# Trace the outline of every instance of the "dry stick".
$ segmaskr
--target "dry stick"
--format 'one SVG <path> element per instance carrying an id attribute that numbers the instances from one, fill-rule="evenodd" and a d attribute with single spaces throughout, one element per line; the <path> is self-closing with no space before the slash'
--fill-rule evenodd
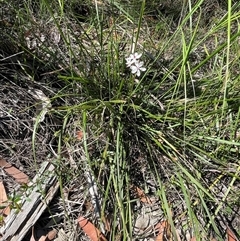
<path id="1" fill-rule="evenodd" d="M 102 199 L 101 195 L 98 190 L 97 184 L 93 173 L 91 168 L 90 165 L 87 160 L 88 158 L 86 154 L 83 154 L 82 158 L 85 160 L 86 169 L 85 174 L 89 187 L 89 193 L 91 197 L 93 207 L 95 215 L 98 220 L 100 225 L 100 229 L 103 234 L 105 234 L 105 231 L 104 226 L 100 219 L 101 217 L 101 211 Z"/>
<path id="2" fill-rule="evenodd" d="M 92 203 L 96 217 L 99 220 L 101 216 L 101 201 L 102 199 L 100 194 L 99 193 L 95 179 L 94 175 L 92 174 L 91 169 L 87 166 L 86 176 L 88 184 L 89 184 L 89 193 L 91 197 Z M 100 222 L 100 228 L 102 233 L 105 233 L 104 226 L 103 227 L 102 222 Z"/>

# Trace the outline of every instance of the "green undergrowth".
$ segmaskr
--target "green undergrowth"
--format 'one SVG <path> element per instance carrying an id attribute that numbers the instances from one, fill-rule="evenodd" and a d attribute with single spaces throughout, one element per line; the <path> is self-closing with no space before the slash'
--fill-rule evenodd
<path id="1" fill-rule="evenodd" d="M 100 219 L 110 213 L 112 217 L 112 226 L 110 231 L 106 234 L 109 240 L 116 240 L 120 236 L 122 240 L 132 240 L 134 236 L 135 199 L 132 197 L 131 188 L 133 184 L 158 198 L 165 219 L 170 223 L 173 239 L 177 240 L 177 229 L 183 231 L 182 241 L 187 231 L 198 240 L 209 240 L 212 236 L 219 240 L 224 240 L 226 228 L 231 226 L 236 235 L 240 236 L 239 223 L 239 145 L 240 132 L 239 121 L 240 110 L 239 57 L 239 27 L 240 5 L 237 1 L 219 2 L 215 10 L 211 10 L 211 4 L 203 0 L 168 3 L 155 1 L 82 1 L 54 1 L 42 0 L 38 3 L 25 0 L 16 12 L 17 18 L 12 26 L 22 24 L 19 29 L 14 30 L 20 40 L 28 34 L 40 41 L 41 33 L 46 39 L 34 50 L 29 49 L 23 39 L 20 45 L 31 58 L 41 63 L 41 71 L 50 73 L 47 78 L 35 77 L 26 70 L 32 79 L 27 81 L 44 82 L 52 92 L 51 101 L 62 103 L 49 110 L 48 115 L 57 117 L 62 120 L 62 128 L 54 134 L 58 144 L 56 151 L 59 160 L 55 162 L 62 189 L 74 180 L 84 175 L 87 169 L 96 179 L 99 192 L 102 198 Z M 140 53 L 146 71 L 142 71 L 140 76 L 134 75 L 126 65 L 126 57 L 135 52 Z M 66 147 L 71 149 L 72 158 L 76 159 L 77 170 L 62 169 L 61 162 L 65 162 L 63 151 Z M 48 38 L 54 32 L 60 40 L 54 45 Z M 150 193 L 148 183 L 149 178 L 155 185 L 154 193 Z M 102 224 L 93 215 L 92 219 L 99 228 Z M 76 140 L 76 131 L 82 132 L 82 137 Z M 40 123 L 36 123 L 34 132 L 37 132 Z"/>

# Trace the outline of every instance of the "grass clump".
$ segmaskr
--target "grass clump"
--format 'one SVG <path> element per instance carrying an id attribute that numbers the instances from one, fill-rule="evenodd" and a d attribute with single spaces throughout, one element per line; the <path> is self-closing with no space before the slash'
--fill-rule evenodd
<path id="1" fill-rule="evenodd" d="M 43 121 L 29 122 L 33 129 L 24 136 L 12 137 L 15 144 L 22 138 L 33 136 L 33 151 L 28 152 L 29 157 L 35 156 L 35 166 L 39 164 L 42 154 L 38 152 L 45 135 L 43 154 L 49 157 L 55 165 L 61 188 L 59 207 L 63 212 L 62 218 L 66 221 L 65 228 L 71 230 L 71 223 L 80 215 L 88 215 L 109 240 L 142 240 L 146 237 L 157 235 L 153 228 L 159 222 L 167 220 L 171 228 L 168 238 L 186 240 L 194 237 L 198 240 L 224 240 L 227 228 L 231 228 L 236 236 L 240 236 L 239 223 L 239 104 L 239 11 L 240 3 L 229 0 L 226 5 L 219 0 L 216 9 L 210 11 L 212 5 L 207 1 L 202 0 L 171 3 L 166 1 L 160 4 L 153 1 L 86 1 L 51 1 L 43 0 L 38 3 L 23 0 L 17 9 L 18 1 L 1 3 L 1 9 L 9 9 L 9 15 L 4 14 L 1 26 L 4 32 L 2 42 L 8 39 L 6 46 L 16 46 L 17 50 L 13 54 L 2 48 L 1 81 L 5 84 L 14 83 L 25 95 L 30 88 L 41 90 L 52 103 Z M 145 204 L 138 201 L 133 187 L 138 187 L 155 200 L 151 212 L 157 207 L 158 214 L 150 228 L 141 226 L 137 221 L 144 211 Z M 36 103 L 27 95 L 28 99 L 22 109 L 28 109 L 28 118 L 34 117 Z M 133 68 L 126 58 L 134 53 L 142 54 Z M 5 145 L 0 154 L 8 158 L 10 148 Z M 137 75 L 136 69 L 141 61 L 144 69 Z M 78 233 L 73 240 L 83 240 L 87 238 Z M 97 201 L 92 200 L 91 190 L 97 192 Z M 1 143 L 9 137 L 5 132 L 1 137 Z M 110 229 L 106 228 L 105 218 L 109 217 Z M 25 168 L 30 170 L 31 164 L 24 162 Z M 21 160 L 14 149 L 12 156 Z M 67 199 L 63 193 L 67 190 L 68 194 Z M 16 71 L 10 71 L 12 65 Z M 89 202 L 94 207 L 89 209 Z"/>

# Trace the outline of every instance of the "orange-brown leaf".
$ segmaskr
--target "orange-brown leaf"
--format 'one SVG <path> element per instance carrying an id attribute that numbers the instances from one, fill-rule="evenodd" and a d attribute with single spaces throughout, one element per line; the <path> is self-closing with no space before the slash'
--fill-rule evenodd
<path id="1" fill-rule="evenodd" d="M 3 182 L 0 182 L 0 206 L 7 206 L 1 210 L 0 209 L 0 214 L 4 216 L 8 216 L 10 213 L 10 208 L 7 204 L 8 199 L 7 196 L 5 188 Z"/>
<path id="2" fill-rule="evenodd" d="M 108 216 L 107 217 L 103 217 L 102 220 L 105 226 L 105 230 L 109 232 L 110 232 L 111 226 L 110 220 Z"/>
<path id="3" fill-rule="evenodd" d="M 158 231 L 158 236 L 156 237 L 156 241 L 163 241 L 167 240 L 171 241 L 173 240 L 172 235 L 173 237 L 173 234 L 171 230 L 171 227 L 168 221 L 161 221 L 163 222 L 159 222 L 155 227 L 155 230 Z M 177 241 L 181 241 L 179 234 L 175 229 Z"/>
<path id="4" fill-rule="evenodd" d="M 151 204 L 152 202 L 151 200 L 145 193 L 142 189 L 134 185 L 132 187 L 136 195 L 140 200 L 140 201 L 144 203 Z"/>
<path id="5" fill-rule="evenodd" d="M 57 230 L 54 229 L 48 232 L 46 241 L 50 241 L 55 239 L 53 238 L 55 238 L 57 234 Z"/>
<path id="6" fill-rule="evenodd" d="M 15 179 L 18 183 L 22 184 L 23 183 L 27 184 L 29 180 L 28 176 L 16 168 L 14 167 L 9 163 L 2 159 L 0 159 L 0 167 L 3 167 L 4 170 Z"/>
<path id="7" fill-rule="evenodd" d="M 163 241 L 164 239 L 164 233 L 167 223 L 167 221 L 161 221 L 163 222 L 159 222 L 155 227 L 155 230 L 159 231 L 158 232 L 158 234 L 155 241 Z"/>
<path id="8" fill-rule="evenodd" d="M 55 236 L 56 238 L 57 232 L 54 228 L 54 230 L 49 231 L 47 235 L 42 235 L 38 241 L 50 241 L 54 240 Z"/>
<path id="9" fill-rule="evenodd" d="M 238 241 L 237 237 L 235 235 L 232 230 L 231 230 L 228 226 L 226 231 L 228 240 L 229 241 Z"/>
<path id="10" fill-rule="evenodd" d="M 82 139 L 84 135 L 82 131 L 78 131 L 77 130 L 76 135 L 77 140 L 82 140 Z"/>
<path id="11" fill-rule="evenodd" d="M 78 221 L 79 225 L 85 233 L 90 239 L 92 241 L 107 241 L 107 240 L 101 232 L 87 219 L 82 216 L 78 218 Z"/>

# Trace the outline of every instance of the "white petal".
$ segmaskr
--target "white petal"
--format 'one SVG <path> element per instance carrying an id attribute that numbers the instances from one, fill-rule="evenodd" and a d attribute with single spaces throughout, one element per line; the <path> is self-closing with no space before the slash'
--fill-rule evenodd
<path id="1" fill-rule="evenodd" d="M 139 55 L 136 51 L 136 53 L 134 53 L 134 57 L 135 59 L 139 59 L 142 55 L 141 52 Z"/>
<path id="2" fill-rule="evenodd" d="M 132 62 L 128 61 L 126 63 L 127 68 L 128 66 L 129 68 L 132 64 Z"/>
<path id="3" fill-rule="evenodd" d="M 127 58 L 125 59 L 127 63 L 131 62 L 132 60 L 129 58 Z"/>
<path id="4" fill-rule="evenodd" d="M 132 65 L 133 66 L 130 66 L 131 71 L 133 74 L 137 73 L 138 69 L 136 66 Z"/>
<path id="5" fill-rule="evenodd" d="M 139 69 L 137 69 L 137 71 L 136 75 L 139 77 L 141 73 Z"/>
<path id="6" fill-rule="evenodd" d="M 144 64 L 144 62 L 142 61 L 140 62 L 138 62 L 137 65 L 138 68 L 142 67 Z"/>
<path id="7" fill-rule="evenodd" d="M 127 58 L 131 61 L 135 58 L 133 54 L 129 54 L 131 55 Z"/>

